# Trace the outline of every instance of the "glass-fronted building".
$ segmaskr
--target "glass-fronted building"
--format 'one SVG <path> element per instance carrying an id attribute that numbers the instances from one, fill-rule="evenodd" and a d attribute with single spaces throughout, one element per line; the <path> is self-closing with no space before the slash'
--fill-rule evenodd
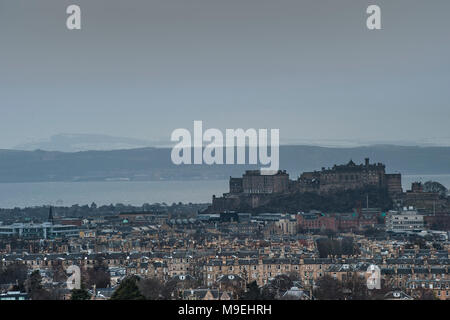
<path id="1" fill-rule="evenodd" d="M 79 227 L 72 225 L 65 225 L 53 224 L 49 222 L 39 224 L 29 223 L 15 223 L 11 225 L 4 226 L 0 226 L 0 236 L 5 237 L 16 237 L 28 239 L 52 239 L 56 238 L 79 237 Z"/>

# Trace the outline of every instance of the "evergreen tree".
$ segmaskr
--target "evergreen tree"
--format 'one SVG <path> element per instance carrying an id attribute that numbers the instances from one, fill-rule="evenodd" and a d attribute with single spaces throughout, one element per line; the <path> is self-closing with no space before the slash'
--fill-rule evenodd
<path id="1" fill-rule="evenodd" d="M 122 281 L 111 297 L 111 300 L 144 300 L 145 298 L 141 293 L 139 289 L 138 284 L 139 279 L 137 277 L 133 276 L 127 278 Z"/>
<path id="2" fill-rule="evenodd" d="M 73 291 L 72 289 L 71 300 L 90 300 L 91 296 L 88 292 L 87 290 L 83 289 L 74 289 Z"/>

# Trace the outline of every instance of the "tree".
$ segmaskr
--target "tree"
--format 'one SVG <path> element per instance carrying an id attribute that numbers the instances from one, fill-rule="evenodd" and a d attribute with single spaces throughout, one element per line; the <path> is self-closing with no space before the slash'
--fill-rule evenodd
<path id="1" fill-rule="evenodd" d="M 18 263 L 14 263 L 5 267 L 0 267 L 0 284 L 14 284 L 17 288 L 20 291 L 24 289 L 24 283 L 27 278 L 27 267 L 23 264 Z"/>
<path id="2" fill-rule="evenodd" d="M 43 288 L 41 283 L 42 281 L 42 276 L 41 276 L 39 271 L 37 270 L 36 270 L 32 272 L 27 280 L 27 285 L 26 283 L 27 291 L 30 292 L 35 291 Z"/>
<path id="3" fill-rule="evenodd" d="M 265 285 L 267 286 L 262 287 L 260 293 L 261 291 L 261 294 L 259 300 L 273 300 L 277 297 L 278 293 L 278 291 L 276 287 L 269 285 Z"/>
<path id="4" fill-rule="evenodd" d="M 261 291 L 256 282 L 257 281 L 254 281 L 247 285 L 247 291 L 241 296 L 241 300 L 262 300 L 263 298 Z"/>
<path id="5" fill-rule="evenodd" d="M 436 300 L 436 298 L 433 292 L 433 290 L 429 289 L 421 288 L 419 289 L 418 289 L 416 294 L 417 298 L 417 299 L 422 300 Z"/>
<path id="6" fill-rule="evenodd" d="M 369 298 L 369 294 L 365 278 L 360 277 L 355 273 L 354 272 L 353 277 L 350 278 L 343 284 L 343 288 L 345 288 L 349 294 L 347 297 L 348 299 L 357 300 L 366 300 Z"/>
<path id="7" fill-rule="evenodd" d="M 374 237 L 380 233 L 377 229 L 371 226 L 369 226 L 364 228 L 363 235 L 367 238 Z"/>
<path id="8" fill-rule="evenodd" d="M 154 278 L 148 278 L 150 279 L 146 279 L 139 281 L 138 286 L 139 289 L 142 295 L 148 300 L 157 300 L 161 299 L 163 294 L 164 286 L 158 279 Z"/>
<path id="9" fill-rule="evenodd" d="M 438 182 L 432 181 L 426 181 L 423 186 L 423 190 L 424 192 L 428 192 L 439 193 L 440 196 L 444 197 L 446 196 L 448 192 L 447 188 Z"/>
<path id="10" fill-rule="evenodd" d="M 324 195 L 320 195 L 312 192 L 300 192 L 284 195 L 280 195 L 271 199 L 263 205 L 257 208 L 247 208 L 243 205 L 236 209 L 245 212 L 279 212 L 281 211 L 294 213 L 300 211 L 318 210 L 327 212 L 349 212 L 362 200 L 368 195 L 370 201 L 369 206 L 380 208 L 383 210 L 389 210 L 393 208 L 393 203 L 387 188 L 371 187 L 364 187 L 364 188 L 349 190 L 341 190 Z"/>
<path id="11" fill-rule="evenodd" d="M 66 281 L 68 277 L 61 263 L 59 263 L 57 264 L 52 266 L 53 276 L 53 281 L 58 282 L 64 282 Z"/>
<path id="12" fill-rule="evenodd" d="M 76 289 L 72 290 L 71 299 L 72 300 L 90 300 L 91 296 L 88 291 L 82 288 L 83 289 Z"/>
<path id="13" fill-rule="evenodd" d="M 104 262 L 104 261 L 99 258 L 94 261 L 94 266 L 85 270 L 85 285 L 89 288 L 95 285 L 98 288 L 104 288 L 109 287 L 110 283 L 110 275 L 108 267 Z"/>
<path id="14" fill-rule="evenodd" d="M 343 300 L 344 296 L 342 284 L 338 280 L 326 275 L 318 280 L 317 284 L 317 288 L 314 292 L 315 297 L 320 300 Z"/>
<path id="15" fill-rule="evenodd" d="M 352 255 L 357 254 L 359 253 L 359 249 L 355 246 L 354 241 L 352 237 L 344 237 L 341 242 L 342 254 L 345 255 Z"/>
<path id="16" fill-rule="evenodd" d="M 422 238 L 417 236 L 411 242 L 411 244 L 416 245 L 420 248 L 418 249 L 428 249 L 427 243 L 426 243 L 425 239 Z"/>
<path id="17" fill-rule="evenodd" d="M 283 293 L 290 289 L 293 285 L 293 281 L 291 279 L 289 275 L 281 274 L 283 275 L 278 275 L 265 286 L 263 287 L 262 291 L 263 299 L 274 299 L 279 296 Z"/>
<path id="18" fill-rule="evenodd" d="M 301 279 L 298 273 L 291 271 L 293 272 L 289 272 L 287 275 L 292 282 L 297 281 L 301 281 Z"/>
<path id="19" fill-rule="evenodd" d="M 42 288 L 42 278 L 39 271 L 37 270 L 33 272 L 32 272 L 27 280 L 26 279 L 25 286 L 26 290 L 32 300 L 53 300 L 53 298 L 50 292 Z"/>
<path id="20" fill-rule="evenodd" d="M 164 285 L 161 292 L 163 300 L 169 300 L 173 298 L 173 293 L 176 291 L 177 287 L 177 282 L 175 281 L 167 281 Z"/>
<path id="21" fill-rule="evenodd" d="M 352 237 L 346 237 L 341 240 L 338 240 L 326 238 L 319 238 L 316 242 L 318 251 L 321 258 L 326 258 L 330 255 L 352 255 L 358 253 L 358 249 L 355 245 Z"/>
<path id="22" fill-rule="evenodd" d="M 134 276 L 130 276 L 132 277 L 125 278 L 120 284 L 111 297 L 111 300 L 144 300 L 145 298 L 141 293 L 138 286 L 139 279 Z"/>

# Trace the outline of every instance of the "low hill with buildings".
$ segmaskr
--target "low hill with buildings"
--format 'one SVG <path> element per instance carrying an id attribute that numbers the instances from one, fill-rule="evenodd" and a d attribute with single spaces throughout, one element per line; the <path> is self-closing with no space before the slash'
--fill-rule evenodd
<path id="1" fill-rule="evenodd" d="M 279 171 L 273 175 L 264 175 L 260 170 L 248 170 L 240 177 L 230 177 L 229 184 L 229 192 L 219 197 L 213 195 L 212 204 L 205 212 L 225 212 L 230 211 L 260 213 L 265 212 L 286 212 L 295 213 L 301 211 L 318 210 L 330 212 L 345 212 L 364 207 L 376 207 L 386 211 L 400 205 L 419 205 L 428 210 L 432 208 L 442 210 L 447 207 L 448 199 L 442 193 L 425 191 L 421 183 L 413 183 L 411 191 L 403 192 L 402 185 L 402 177 L 400 173 L 387 173 L 385 164 L 379 163 L 370 163 L 370 158 L 365 158 L 364 163 L 357 164 L 352 160 L 345 164 L 335 165 L 327 168 L 323 167 L 319 170 L 304 172 L 296 179 L 291 180 L 287 171 Z"/>

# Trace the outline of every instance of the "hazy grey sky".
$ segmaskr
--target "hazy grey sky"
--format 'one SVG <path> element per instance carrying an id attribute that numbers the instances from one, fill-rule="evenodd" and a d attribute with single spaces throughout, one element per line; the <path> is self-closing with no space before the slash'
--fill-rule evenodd
<path id="1" fill-rule="evenodd" d="M 352 139 L 393 140 L 450 137 L 450 0 L 370 0 L 126 0 L 0 0 L 0 148 L 7 148 L 31 139 L 44 138 L 60 132 L 105 134 L 150 139 L 169 139 L 171 131 L 179 127 L 192 128 L 192 120 L 203 120 L 206 127 L 229 128 L 280 128 L 280 139 L 294 138 L 309 139 Z M 82 8 L 82 31 L 66 30 L 66 6 L 77 3 Z M 368 31 L 365 25 L 368 4 L 379 4 L 382 10 L 382 31 Z"/>

